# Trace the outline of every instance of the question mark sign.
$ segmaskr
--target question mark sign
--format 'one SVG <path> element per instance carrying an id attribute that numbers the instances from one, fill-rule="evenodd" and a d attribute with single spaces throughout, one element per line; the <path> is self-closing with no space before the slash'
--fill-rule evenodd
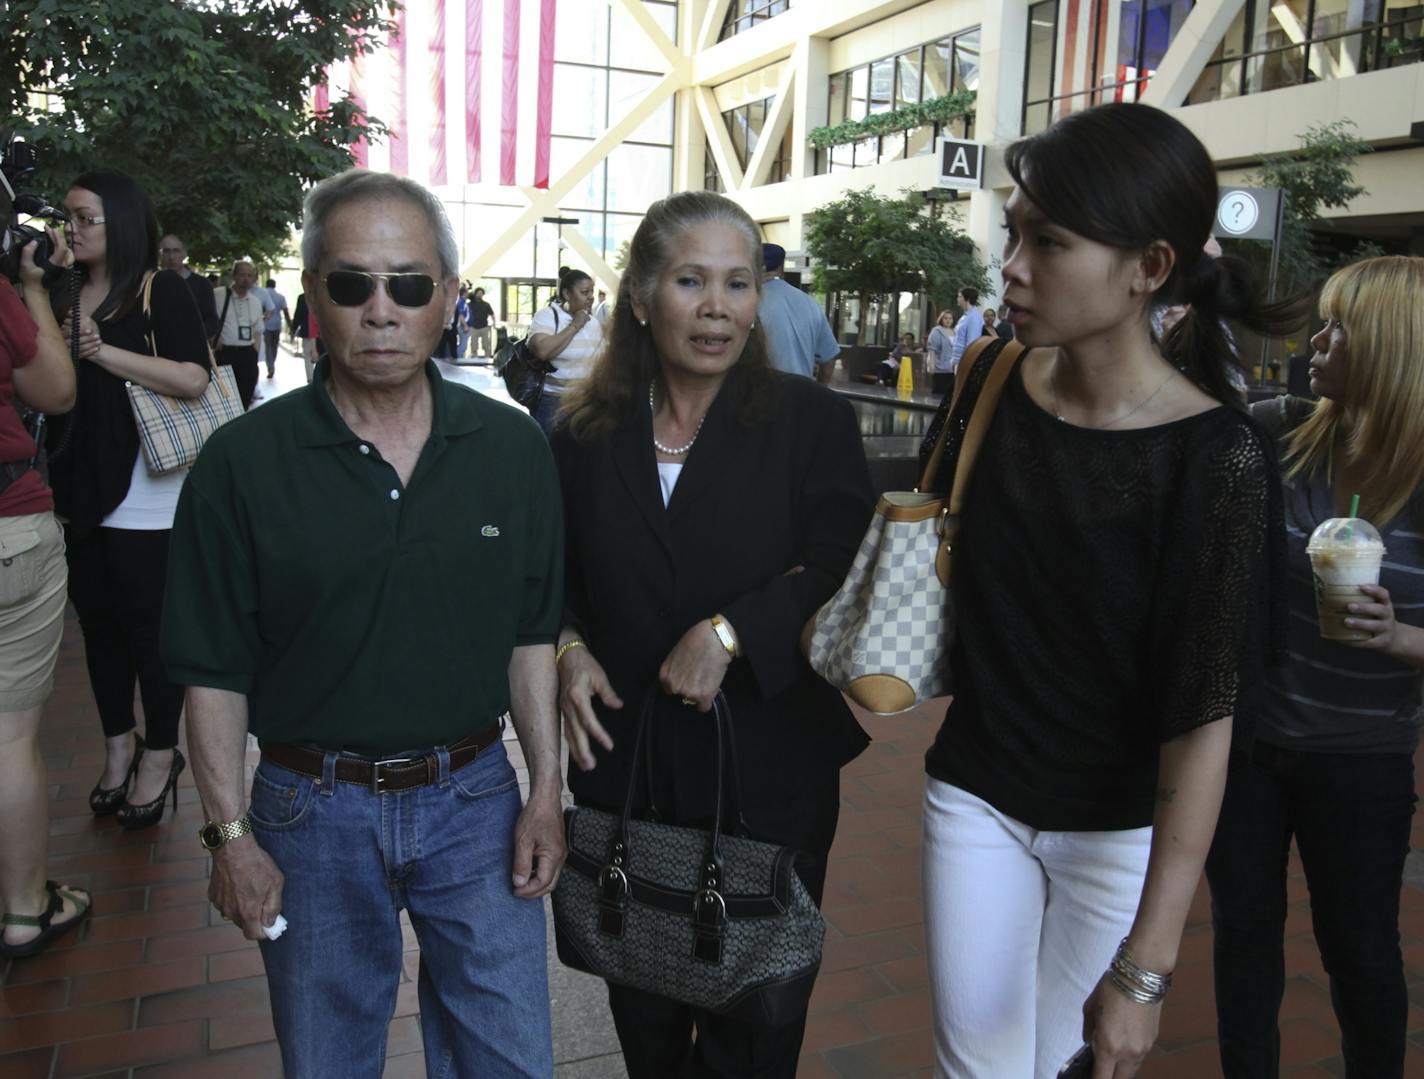
<path id="1" fill-rule="evenodd" d="M 1234 202 L 1235 214 L 1235 219 L 1234 223 L 1239 225 L 1241 217 L 1245 211 L 1245 206 L 1243 202 L 1238 199 Z"/>

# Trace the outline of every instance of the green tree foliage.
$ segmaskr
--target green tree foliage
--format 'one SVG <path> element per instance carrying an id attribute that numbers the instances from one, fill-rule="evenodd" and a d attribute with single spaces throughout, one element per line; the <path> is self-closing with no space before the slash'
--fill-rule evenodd
<path id="1" fill-rule="evenodd" d="M 314 115 L 310 95 L 330 63 L 370 51 L 388 25 L 393 0 L 13 0 L 0 6 L 0 111 L 41 156 L 34 187 L 57 201 L 75 176 L 90 168 L 114 167 L 134 175 L 152 197 L 163 230 L 181 235 L 196 262 L 213 266 L 243 255 L 270 262 L 286 250 L 307 186 L 352 164 L 347 145 L 363 132 L 375 137 L 384 130 L 349 99 L 333 101 L 329 110 Z"/>
<path id="2" fill-rule="evenodd" d="M 1247 179 L 1252 185 L 1282 188 L 1284 203 L 1277 295 L 1292 295 L 1317 287 L 1339 264 L 1380 253 L 1380 249 L 1372 243 L 1362 243 L 1345 255 L 1325 250 L 1312 235 L 1323 219 L 1325 210 L 1342 208 L 1366 190 L 1355 181 L 1353 169 L 1357 158 L 1372 148 L 1352 133 L 1353 121 L 1344 119 L 1309 127 L 1302 137 L 1299 151 L 1265 157 Z M 1266 244 L 1234 243 L 1232 252 L 1263 267 L 1268 265 L 1269 251 Z"/>
<path id="3" fill-rule="evenodd" d="M 953 223 L 927 211 L 923 196 L 910 191 L 897 198 L 881 196 L 869 189 L 849 192 L 842 198 L 824 205 L 806 218 L 806 248 L 814 260 L 813 277 L 815 290 L 823 292 L 837 291 L 857 295 L 864 312 L 871 296 L 924 290 L 939 307 L 949 306 L 963 286 L 989 291 L 988 275 L 972 240 Z"/>

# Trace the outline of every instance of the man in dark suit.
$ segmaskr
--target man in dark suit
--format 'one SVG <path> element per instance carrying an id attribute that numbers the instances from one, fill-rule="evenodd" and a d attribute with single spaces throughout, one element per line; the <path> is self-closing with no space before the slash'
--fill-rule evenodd
<path id="1" fill-rule="evenodd" d="M 213 285 L 205 278 L 193 272 L 186 264 L 187 255 L 186 246 L 176 235 L 168 234 L 161 239 L 158 253 L 160 268 L 173 270 L 183 278 L 194 298 L 203 321 L 205 333 L 210 341 L 219 333 L 219 318 L 215 302 Z"/>

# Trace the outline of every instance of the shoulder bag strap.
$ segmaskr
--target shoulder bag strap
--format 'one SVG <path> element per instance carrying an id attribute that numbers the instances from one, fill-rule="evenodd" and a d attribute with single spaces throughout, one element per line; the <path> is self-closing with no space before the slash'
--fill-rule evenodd
<path id="1" fill-rule="evenodd" d="M 210 345 L 214 348 L 218 347 L 221 341 L 223 330 L 225 326 L 226 315 L 232 298 L 232 289 L 230 285 L 225 290 L 225 299 L 219 319 L 219 324 L 218 331 L 214 338 L 210 341 Z"/>
<path id="2" fill-rule="evenodd" d="M 959 454 L 949 500 L 948 511 L 951 517 L 957 517 L 962 509 L 964 494 L 976 460 L 996 411 L 998 401 L 1009 376 L 1024 349 L 1017 341 L 1006 343 L 996 359 L 973 410 Z"/>
<path id="3" fill-rule="evenodd" d="M 961 358 L 945 420 L 930 456 L 927 460 L 917 489 L 922 492 L 930 492 L 942 460 L 951 426 L 949 420 L 953 415 L 972 369 L 986 349 L 995 343 L 989 339 L 977 339 L 967 347 Z"/>
<path id="4" fill-rule="evenodd" d="M 152 289 L 156 271 L 150 271 L 146 274 L 142 290 L 142 309 L 145 319 L 147 337 L 150 347 L 150 356 L 159 357 L 153 328 L 152 309 Z"/>

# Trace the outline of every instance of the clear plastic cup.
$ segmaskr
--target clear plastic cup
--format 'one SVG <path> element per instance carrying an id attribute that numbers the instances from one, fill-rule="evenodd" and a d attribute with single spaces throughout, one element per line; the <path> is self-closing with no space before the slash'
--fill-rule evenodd
<path id="1" fill-rule="evenodd" d="M 1350 616 L 1347 605 L 1370 599 L 1361 590 L 1361 585 L 1377 585 L 1385 549 L 1378 532 L 1367 520 L 1348 517 L 1326 520 L 1313 531 L 1306 548 L 1312 564 L 1320 636 L 1330 640 L 1364 640 L 1370 638 L 1371 633 L 1346 626 L 1343 621 Z"/>

